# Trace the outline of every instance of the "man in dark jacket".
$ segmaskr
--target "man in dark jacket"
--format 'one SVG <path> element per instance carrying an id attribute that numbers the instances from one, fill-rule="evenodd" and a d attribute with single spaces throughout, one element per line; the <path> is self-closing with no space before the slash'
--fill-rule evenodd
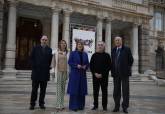
<path id="1" fill-rule="evenodd" d="M 102 102 L 103 110 L 106 111 L 107 109 L 108 93 L 108 77 L 111 65 L 111 59 L 109 54 L 105 52 L 105 43 L 101 41 L 99 43 L 98 41 L 97 48 L 97 52 L 94 53 L 91 58 L 90 65 L 90 69 L 92 73 L 93 77 L 93 90 L 94 94 L 93 92 L 94 102 L 94 108 L 93 106 L 92 110 L 96 110 L 98 107 L 98 99 L 100 86 L 101 86 L 102 94 Z"/>
<path id="2" fill-rule="evenodd" d="M 120 107 L 121 91 L 121 85 L 122 87 L 122 92 L 123 100 L 122 105 L 123 111 L 124 113 L 128 113 L 127 109 L 129 106 L 129 76 L 131 76 L 131 68 L 133 63 L 133 59 L 132 54 L 130 48 L 127 47 L 123 45 L 122 38 L 120 37 L 115 37 L 115 43 L 116 47 L 113 48 L 111 53 L 112 59 L 112 67 L 111 72 L 113 79 L 114 83 L 114 87 L 113 96 L 115 104 L 115 108 L 114 108 L 113 112 L 118 112 Z"/>
<path id="3" fill-rule="evenodd" d="M 30 108 L 28 109 L 33 110 L 34 110 L 36 100 L 37 100 L 38 89 L 40 85 L 40 92 L 39 101 L 39 105 L 41 109 L 45 109 L 44 103 L 45 104 L 44 100 L 46 91 L 47 84 L 47 80 L 48 82 L 50 78 L 50 71 L 49 73 L 50 67 L 50 66 L 52 58 L 52 50 L 51 48 L 47 46 L 48 39 L 47 36 L 42 36 L 42 38 L 40 40 L 41 44 L 33 48 L 31 54 L 32 71 L 31 80 L 32 78 L 32 90 L 31 95 Z"/>

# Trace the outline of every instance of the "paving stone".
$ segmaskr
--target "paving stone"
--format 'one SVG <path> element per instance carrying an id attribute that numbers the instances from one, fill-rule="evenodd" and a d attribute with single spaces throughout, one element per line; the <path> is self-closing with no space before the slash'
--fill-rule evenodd
<path id="1" fill-rule="evenodd" d="M 91 110 L 93 102 L 92 93 L 92 83 L 88 83 L 88 93 L 89 93 L 86 98 L 86 101 L 85 110 L 81 111 L 74 112 L 69 110 L 68 107 L 68 101 L 69 96 L 65 94 L 65 107 L 66 107 L 63 111 L 59 112 L 55 109 L 56 95 L 56 84 L 50 81 L 48 84 L 47 92 L 45 100 L 46 110 L 41 110 L 38 105 L 37 105 L 35 110 L 33 111 L 29 110 L 29 105 L 31 89 L 31 81 L 29 80 L 19 81 L 21 80 L 6 80 L 0 79 L 0 114 L 123 114 L 122 110 L 121 108 L 119 113 L 114 113 L 110 112 L 112 111 L 114 107 L 114 103 L 112 95 L 113 93 L 113 83 L 111 82 L 109 83 L 108 92 L 109 90 L 108 99 L 108 109 L 107 113 L 102 111 L 101 100 L 101 94 L 99 98 L 99 103 L 100 105 L 98 110 L 97 111 L 93 111 Z M 154 81 L 132 81 L 134 82 L 130 82 L 130 106 L 128 110 L 130 114 L 164 114 L 165 112 L 165 87 L 161 86 L 157 86 Z"/>

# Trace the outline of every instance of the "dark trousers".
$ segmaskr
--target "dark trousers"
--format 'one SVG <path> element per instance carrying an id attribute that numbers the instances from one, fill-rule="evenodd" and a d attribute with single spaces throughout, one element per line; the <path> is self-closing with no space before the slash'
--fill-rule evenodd
<path id="1" fill-rule="evenodd" d="M 115 108 L 119 109 L 120 105 L 121 93 L 121 84 L 122 86 L 122 94 L 123 98 L 122 107 L 123 109 L 127 109 L 129 106 L 129 77 L 119 78 L 121 77 L 114 77 L 114 81 L 113 79 L 114 83 L 114 87 L 113 96 L 115 104 Z"/>
<path id="2" fill-rule="evenodd" d="M 108 76 L 105 77 L 107 78 L 103 78 L 99 79 L 94 76 L 93 77 L 93 92 L 94 104 L 93 102 L 94 106 L 94 107 L 98 107 L 98 99 L 100 87 L 101 85 L 102 95 L 102 104 L 103 108 L 107 108 L 108 94 L 108 89 L 107 91 L 108 87 Z"/>
<path id="3" fill-rule="evenodd" d="M 38 89 L 40 85 L 40 89 L 39 104 L 40 106 L 45 104 L 44 100 L 45 98 L 46 89 L 47 85 L 47 81 L 32 81 L 32 86 L 31 99 L 30 104 L 33 106 L 35 106 L 35 103 L 37 99 L 38 93 Z"/>

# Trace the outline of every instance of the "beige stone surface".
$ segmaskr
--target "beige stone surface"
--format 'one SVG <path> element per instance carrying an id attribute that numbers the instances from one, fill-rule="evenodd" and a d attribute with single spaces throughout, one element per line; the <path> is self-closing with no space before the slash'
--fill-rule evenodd
<path id="1" fill-rule="evenodd" d="M 54 83 L 50 81 L 48 85 L 47 92 L 45 100 L 46 104 L 45 104 L 47 108 L 44 110 L 39 109 L 38 104 L 37 105 L 35 110 L 33 111 L 29 110 L 29 104 L 31 88 L 31 81 L 29 80 L 25 81 L 17 80 L 6 80 L 0 79 L 0 114 L 123 114 L 122 110 L 121 108 L 119 113 L 114 113 L 110 112 L 112 111 L 114 107 L 113 96 L 112 98 L 113 85 L 112 81 L 110 81 L 109 86 L 108 111 L 103 113 L 101 103 L 101 96 L 99 99 L 100 103 L 99 108 L 96 112 L 91 110 L 93 102 L 92 93 L 92 87 L 90 82 L 88 85 L 88 95 L 86 98 L 86 103 L 85 110 L 81 111 L 74 112 L 69 110 L 68 107 L 68 95 L 65 96 L 65 107 L 66 107 L 63 111 L 59 112 L 55 109 L 55 95 L 56 87 Z M 128 110 L 130 114 L 164 114 L 165 110 L 164 108 L 165 106 L 165 87 L 159 86 L 158 87 L 154 81 L 143 81 L 145 82 L 139 81 L 132 81 L 131 79 L 130 86 L 130 91 L 131 95 L 130 102 L 130 106 Z"/>

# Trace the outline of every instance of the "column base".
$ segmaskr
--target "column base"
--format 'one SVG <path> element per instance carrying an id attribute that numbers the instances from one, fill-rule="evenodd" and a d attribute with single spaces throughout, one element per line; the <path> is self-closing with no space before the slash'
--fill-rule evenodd
<path id="1" fill-rule="evenodd" d="M 147 74 L 142 74 L 140 75 L 141 81 L 149 81 L 149 75 Z"/>
<path id="2" fill-rule="evenodd" d="M 13 69 L 8 70 L 10 69 L 4 69 L 6 70 L 2 70 L 2 79 L 7 80 L 15 80 L 16 78 L 17 70 Z"/>
<path id="3" fill-rule="evenodd" d="M 142 74 L 140 76 L 142 81 L 147 81 L 151 80 L 151 77 L 156 75 L 157 74 L 153 71 L 151 70 L 147 70 Z"/>
<path id="4" fill-rule="evenodd" d="M 139 76 L 138 66 L 134 65 L 132 67 L 132 76 Z"/>
<path id="5" fill-rule="evenodd" d="M 134 60 L 134 63 L 132 67 L 132 76 L 139 76 L 139 71 L 138 60 Z"/>
<path id="6" fill-rule="evenodd" d="M 139 76 L 141 74 L 137 71 L 132 71 L 132 76 Z"/>

